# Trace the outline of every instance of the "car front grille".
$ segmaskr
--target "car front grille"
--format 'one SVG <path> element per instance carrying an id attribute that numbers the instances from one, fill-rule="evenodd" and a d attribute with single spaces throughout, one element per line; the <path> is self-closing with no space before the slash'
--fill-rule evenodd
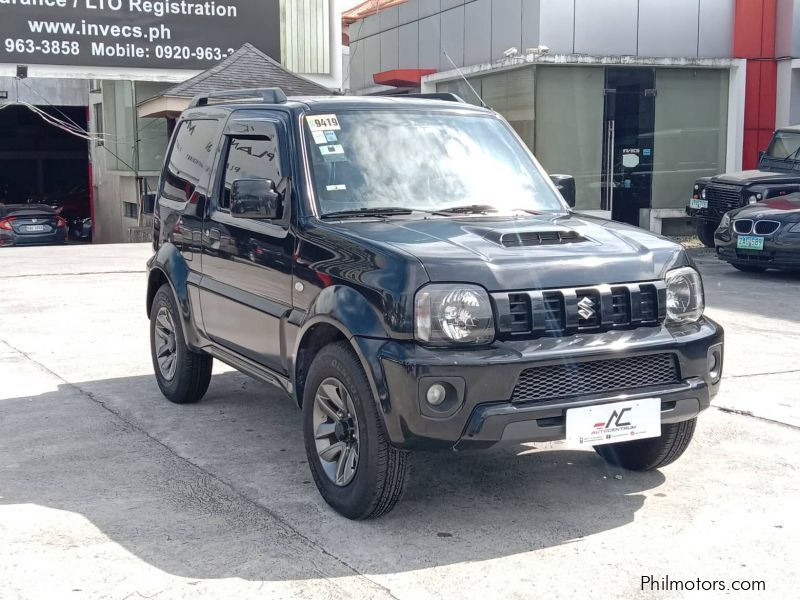
<path id="1" fill-rule="evenodd" d="M 665 353 L 624 358 L 560 364 L 527 369 L 521 373 L 512 396 L 512 402 L 537 402 L 621 391 L 653 386 L 667 385 L 681 383 L 680 372 L 677 359 L 674 354 Z"/>
<path id="2" fill-rule="evenodd" d="M 771 220 L 760 220 L 755 222 L 754 229 L 755 234 L 764 236 L 773 234 L 778 230 L 781 224 L 780 222 Z"/>
<path id="3" fill-rule="evenodd" d="M 715 183 L 710 183 L 705 189 L 705 197 L 708 203 L 708 209 L 721 215 L 735 208 L 742 206 L 742 192 L 743 188 L 740 186 Z"/>
<path id="4" fill-rule="evenodd" d="M 526 339 L 544 336 L 560 336 L 583 332 L 596 332 L 645 326 L 656 326 L 663 322 L 666 316 L 666 288 L 663 281 L 537 291 L 528 291 L 492 294 L 497 310 L 498 319 L 497 328 L 500 339 Z"/>

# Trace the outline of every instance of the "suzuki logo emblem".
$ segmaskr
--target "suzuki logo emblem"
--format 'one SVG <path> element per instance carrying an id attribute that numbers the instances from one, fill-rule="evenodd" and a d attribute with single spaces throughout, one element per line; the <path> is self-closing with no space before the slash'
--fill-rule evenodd
<path id="1" fill-rule="evenodd" d="M 596 313 L 594 301 L 586 295 L 577 303 L 578 309 L 578 315 L 584 320 L 588 320 L 595 316 Z"/>

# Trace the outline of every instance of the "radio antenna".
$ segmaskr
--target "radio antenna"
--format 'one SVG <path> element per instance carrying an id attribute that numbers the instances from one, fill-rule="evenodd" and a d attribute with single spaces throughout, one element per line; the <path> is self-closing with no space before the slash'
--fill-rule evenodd
<path id="1" fill-rule="evenodd" d="M 478 99 L 480 102 L 482 107 L 489 108 L 469 81 L 465 76 L 461 70 L 455 63 L 446 51 L 443 51 L 444 56 L 445 56 L 455 69 L 459 75 Z"/>

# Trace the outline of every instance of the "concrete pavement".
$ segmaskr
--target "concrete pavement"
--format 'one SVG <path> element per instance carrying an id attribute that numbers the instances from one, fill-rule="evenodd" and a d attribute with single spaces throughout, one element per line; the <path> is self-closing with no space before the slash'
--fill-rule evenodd
<path id="1" fill-rule="evenodd" d="M 702 253 L 697 257 L 705 276 L 710 315 L 727 326 L 726 375 L 722 393 L 701 419 L 694 444 L 680 461 L 657 473 L 634 474 L 609 468 L 591 452 L 575 452 L 560 444 L 516 447 L 484 453 L 414 455 L 410 488 L 394 512 L 379 520 L 355 524 L 335 515 L 318 496 L 305 463 L 299 413 L 286 396 L 218 364 L 207 398 L 195 406 L 171 406 L 160 394 L 151 373 L 144 306 L 146 245 L 3 249 L 0 258 L 0 575 L 2 598 L 181 598 L 320 597 L 472 598 L 681 597 L 640 590 L 640 577 L 721 580 L 763 580 L 768 589 L 757 597 L 794 597 L 798 585 L 800 436 L 798 402 L 800 318 L 793 316 L 800 276 L 741 274 Z"/>

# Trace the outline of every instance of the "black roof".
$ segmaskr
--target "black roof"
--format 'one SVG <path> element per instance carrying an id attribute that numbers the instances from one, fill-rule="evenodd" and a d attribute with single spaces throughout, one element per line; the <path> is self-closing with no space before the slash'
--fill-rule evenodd
<path id="1" fill-rule="evenodd" d="M 221 108 L 252 109 L 281 107 L 304 111 L 319 112 L 358 109 L 375 109 L 384 108 L 389 110 L 404 109 L 447 110 L 455 110 L 489 114 L 490 110 L 467 103 L 400 95 L 398 96 L 292 96 L 288 98 L 287 102 L 279 104 L 259 103 L 236 101 L 220 101 L 213 104 L 213 108 Z"/>
<path id="2" fill-rule="evenodd" d="M 40 213 L 55 214 L 55 210 L 49 206 L 42 204 L 6 204 L 0 203 L 0 215 L 8 215 L 20 213 Z"/>

